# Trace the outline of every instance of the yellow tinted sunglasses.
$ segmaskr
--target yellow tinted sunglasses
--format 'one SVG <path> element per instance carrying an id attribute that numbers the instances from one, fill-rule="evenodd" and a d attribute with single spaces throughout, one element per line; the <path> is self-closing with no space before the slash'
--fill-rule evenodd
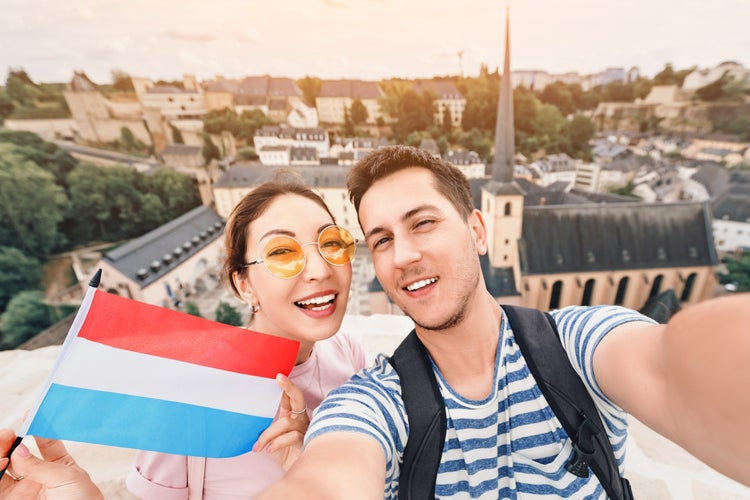
<path id="1" fill-rule="evenodd" d="M 316 242 L 301 244 L 294 238 L 290 236 L 276 236 L 270 239 L 263 247 L 261 258 L 242 265 L 246 267 L 262 263 L 274 276 L 284 279 L 291 279 L 300 274 L 306 265 L 306 258 L 303 248 L 309 245 L 316 245 L 321 256 L 329 263 L 336 266 L 342 266 L 353 261 L 356 249 L 356 241 L 350 232 L 344 228 L 336 225 L 331 225 L 324 228 L 319 235 Z"/>

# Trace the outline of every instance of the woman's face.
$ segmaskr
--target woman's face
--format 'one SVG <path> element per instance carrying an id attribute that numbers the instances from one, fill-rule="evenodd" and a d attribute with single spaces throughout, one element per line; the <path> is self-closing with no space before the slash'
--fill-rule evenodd
<path id="1" fill-rule="evenodd" d="M 251 329 L 282 337 L 298 340 L 304 345 L 329 338 L 337 332 L 345 315 L 352 274 L 351 263 L 336 267 L 324 260 L 315 244 L 306 245 L 317 241 L 322 229 L 333 223 L 329 214 L 319 205 L 305 197 L 293 194 L 285 194 L 274 199 L 263 214 L 250 224 L 248 234 L 246 263 L 261 259 L 264 246 L 273 236 L 292 236 L 302 245 L 306 260 L 305 266 L 298 275 L 290 279 L 283 279 L 273 275 L 263 264 L 248 266 L 244 278 L 238 276 L 237 284 L 246 302 L 260 305 L 260 309 L 254 316 Z"/>

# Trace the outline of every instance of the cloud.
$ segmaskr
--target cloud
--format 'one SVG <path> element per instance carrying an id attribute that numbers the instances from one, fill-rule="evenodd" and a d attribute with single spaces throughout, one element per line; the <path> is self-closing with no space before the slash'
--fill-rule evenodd
<path id="1" fill-rule="evenodd" d="M 191 32 L 180 30 L 173 30 L 175 29 L 164 32 L 165 36 L 171 39 L 179 41 L 196 42 L 210 42 L 217 41 L 221 38 L 211 33 L 205 33 Z"/>

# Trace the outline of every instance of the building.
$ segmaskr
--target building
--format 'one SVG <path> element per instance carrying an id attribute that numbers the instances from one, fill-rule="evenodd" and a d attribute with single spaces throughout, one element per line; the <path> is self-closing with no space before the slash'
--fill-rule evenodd
<path id="1" fill-rule="evenodd" d="M 134 94 L 119 94 L 109 97 L 105 97 L 94 83 L 82 72 L 75 72 L 73 77 L 63 95 L 75 123 L 76 139 L 93 143 L 105 143 L 120 140 L 123 127 L 129 129 L 138 140 L 148 145 L 152 144 L 152 138 L 144 122 L 142 105 Z"/>
<path id="2" fill-rule="evenodd" d="M 487 287 L 499 303 L 517 304 L 548 310 L 573 305 L 617 304 L 636 309 L 642 309 L 650 300 L 671 288 L 682 303 L 694 303 L 712 296 L 716 281 L 714 273 L 717 260 L 711 228 L 711 212 L 706 202 L 688 202 L 665 204 L 634 203 L 631 199 L 575 190 L 568 192 L 540 186 L 515 176 L 512 86 L 511 78 L 502 78 L 498 106 L 494 158 L 489 179 L 470 179 L 475 206 L 483 212 L 487 233 L 488 253 L 480 258 Z M 635 172 L 626 158 L 619 158 L 617 152 L 606 166 L 593 165 L 590 170 L 589 186 L 602 186 L 604 174 L 628 175 Z M 370 284 L 372 312 L 394 312 L 378 283 Z M 506 20 L 504 75 L 510 75 L 509 21 Z M 607 74 L 613 79 L 625 74 L 614 70 Z M 565 158 L 555 158 L 562 165 Z"/>
<path id="3" fill-rule="evenodd" d="M 266 125 L 256 130 L 253 139 L 254 145 L 262 163 L 272 165 L 289 165 L 291 160 L 291 152 L 287 152 L 285 157 L 282 152 L 284 148 L 291 150 L 293 148 L 310 148 L 314 150 L 316 159 L 328 157 L 330 153 L 329 138 L 328 132 L 321 128 L 298 128 L 283 126 Z"/>
<path id="4" fill-rule="evenodd" d="M 345 111 L 350 110 L 354 100 L 360 100 L 367 110 L 367 124 L 376 124 L 382 114 L 378 100 L 384 95 L 382 91 L 376 82 L 357 80 L 323 80 L 320 92 L 316 99 L 316 105 L 320 122 L 331 124 L 343 124 L 345 120 Z"/>
<path id="5" fill-rule="evenodd" d="M 200 206 L 146 234 L 106 253 L 98 264 L 102 271 L 100 289 L 139 301 L 164 307 L 179 307 L 195 292 L 213 288 L 218 278 L 218 270 L 223 258 L 223 234 L 224 220 L 211 209 L 205 206 Z"/>
<path id="6" fill-rule="evenodd" d="M 427 91 L 435 96 L 434 107 L 435 105 L 434 123 L 439 125 L 442 124 L 445 110 L 449 112 L 452 127 L 461 127 L 463 112 L 466 106 L 466 100 L 456 87 L 454 83 L 450 81 L 428 80 L 416 80 L 414 86 L 415 91 L 420 94 Z"/>

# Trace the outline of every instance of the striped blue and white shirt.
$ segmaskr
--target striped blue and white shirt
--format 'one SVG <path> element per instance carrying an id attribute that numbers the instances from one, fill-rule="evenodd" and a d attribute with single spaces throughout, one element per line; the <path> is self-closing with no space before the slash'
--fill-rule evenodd
<path id="1" fill-rule="evenodd" d="M 572 454 L 571 441 L 541 393 L 522 356 L 506 318 L 502 318 L 495 363 L 495 390 L 484 400 L 468 400 L 453 391 L 434 364 L 434 369 L 446 404 L 447 428 L 446 439 L 436 481 L 436 497 L 443 499 L 487 499 L 541 497 L 605 498 L 606 494 L 593 473 L 587 478 L 581 478 L 567 472 L 564 466 Z M 350 431 L 370 435 L 380 443 L 386 456 L 386 480 L 384 486 L 384 499 L 398 499 L 399 467 L 409 431 L 398 376 L 384 355 L 380 355 L 373 366 L 356 374 L 346 384 L 330 393 L 316 411 L 305 438 L 305 443 L 327 432 Z M 613 306 L 571 307 L 553 312 L 563 344 L 574 368 L 581 376 L 600 412 L 622 474 L 627 432 L 626 414 L 603 395 L 594 378 L 592 361 L 594 350 L 602 338 L 616 326 L 633 321 L 653 321 L 632 310 Z"/>

